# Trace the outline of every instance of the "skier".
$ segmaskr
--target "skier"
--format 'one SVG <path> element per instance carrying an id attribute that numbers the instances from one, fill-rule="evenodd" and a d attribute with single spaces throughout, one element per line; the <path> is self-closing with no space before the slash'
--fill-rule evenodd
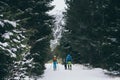
<path id="1" fill-rule="evenodd" d="M 54 54 L 53 61 L 53 70 L 56 70 L 57 68 L 57 58 Z"/>
<path id="2" fill-rule="evenodd" d="M 67 66 L 69 70 L 72 70 L 72 58 L 70 54 L 68 54 L 66 58 Z"/>

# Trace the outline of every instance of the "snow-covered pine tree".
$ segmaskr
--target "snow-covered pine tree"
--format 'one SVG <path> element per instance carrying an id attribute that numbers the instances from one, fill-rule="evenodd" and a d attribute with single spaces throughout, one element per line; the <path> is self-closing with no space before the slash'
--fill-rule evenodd
<path id="1" fill-rule="evenodd" d="M 21 30 L 16 23 L 17 22 L 6 20 L 2 20 L 4 21 L 0 21 L 1 22 L 0 29 L 4 30 L 4 34 L 1 30 L 1 38 L 2 40 L 0 42 L 0 56 L 1 54 L 0 63 L 1 64 L 0 67 L 1 69 L 0 74 L 1 72 L 0 77 L 1 75 L 0 79 L 15 79 L 23 78 L 28 75 L 24 75 L 29 73 L 26 72 L 27 67 L 24 65 L 30 66 L 32 60 L 27 60 L 26 59 L 27 56 L 30 51 L 30 46 L 26 43 L 28 43 L 29 38 L 26 38 L 26 36 L 28 37 L 30 34 L 31 33 L 27 34 L 29 32 L 26 32 L 26 30 L 21 28 Z M 27 62 L 29 61 L 29 63 Z"/>
<path id="2" fill-rule="evenodd" d="M 11 63 L 9 62 L 13 66 L 9 65 L 9 66 L 13 68 L 14 66 L 14 69 L 10 69 L 12 70 L 6 74 L 3 74 L 2 78 L 7 78 L 4 76 L 6 76 L 12 79 L 17 78 L 17 79 L 22 78 L 24 78 L 25 74 L 29 76 L 37 76 L 42 74 L 45 68 L 44 66 L 47 53 L 47 49 L 48 51 L 50 49 L 49 45 L 52 23 L 53 23 L 52 20 L 53 18 L 46 13 L 54 7 L 49 4 L 52 0 L 1 0 L 0 3 L 1 4 L 0 8 L 0 16 L 3 16 L 3 18 L 1 18 L 1 24 L 5 24 L 2 21 L 6 20 L 10 22 L 12 21 L 17 22 L 15 23 L 19 25 L 14 29 L 15 28 L 10 29 L 11 34 L 12 34 L 7 43 L 11 44 L 10 46 L 9 44 L 10 51 L 13 47 L 15 51 L 12 51 L 16 57 L 11 59 Z M 6 29 L 4 30 L 1 26 L 2 29 L 0 29 L 1 35 L 0 37 L 7 32 L 5 31 L 11 27 L 9 27 Z M 7 71 L 9 71 L 6 67 L 6 70 L 4 66 L 0 69 Z M 0 40 L 4 42 L 4 38 L 1 38 Z M 11 77 L 7 76 L 7 74 L 10 75 L 14 75 Z M 4 63 L 7 62 L 6 57 Z M 1 52 L 3 51 L 5 50 L 1 50 Z M 12 58 L 8 56 L 8 58 Z M 5 57 L 7 54 L 6 52 Z M 3 45 L 3 43 L 0 44 Z M 9 55 L 10 55 L 10 53 L 8 53 Z M 18 39 L 19 37 L 19 41 Z"/>
<path id="3" fill-rule="evenodd" d="M 30 52 L 31 54 L 30 56 L 34 58 L 33 63 L 34 61 L 34 68 L 31 69 L 31 75 L 37 76 L 42 74 L 44 69 L 45 69 L 45 66 L 44 66 L 48 52 L 50 50 L 50 46 L 48 45 L 50 45 L 51 29 L 53 25 L 53 20 L 52 22 L 53 18 L 50 16 L 49 16 L 47 12 L 53 8 L 50 4 L 51 0 L 47 0 L 44 2 L 43 2 L 40 0 L 38 0 L 35 5 L 33 11 L 32 20 L 29 20 L 32 22 L 28 22 L 31 24 L 29 25 L 33 25 L 32 27 L 35 31 L 34 35 L 30 37 L 30 42 L 29 42 L 32 47 Z"/>
<path id="4" fill-rule="evenodd" d="M 0 70 L 1 68 L 0 73 L 0 79 L 3 80 L 4 80 L 6 76 L 8 77 L 10 73 L 9 70 L 12 69 L 13 59 L 15 58 L 15 54 L 12 53 L 9 47 L 9 45 L 6 41 L 4 37 L 9 38 L 9 35 L 12 35 L 8 33 L 10 33 L 9 30 L 8 30 L 4 28 L 6 27 L 9 26 L 7 27 L 13 26 L 11 24 L 2 22 L 0 20 L 1 25 L 0 23 L 0 30 L 3 30 L 1 31 L 0 32 L 0 39 L 1 37 L 0 44 L 0 58 L 1 56 L 0 61 Z M 9 42 L 8 38 L 7 41 Z M 5 25 L 5 27 L 3 26 Z"/>
<path id="5" fill-rule="evenodd" d="M 14 35 L 9 31 L 12 31 L 13 30 L 15 26 L 14 26 L 10 23 L 15 23 L 15 24 L 17 23 L 7 20 L 6 21 L 3 14 L 6 10 L 6 14 L 11 11 L 9 9 L 8 7 L 9 6 L 4 3 L 5 2 L 0 1 L 0 57 L 1 55 L 0 62 L 0 69 L 1 67 L 0 74 L 0 79 L 3 80 L 10 75 L 10 71 L 8 70 L 12 69 L 13 66 L 12 65 L 14 62 L 15 54 L 12 53 L 10 48 L 9 47 L 8 41 L 9 43 L 10 41 L 10 35 Z"/>

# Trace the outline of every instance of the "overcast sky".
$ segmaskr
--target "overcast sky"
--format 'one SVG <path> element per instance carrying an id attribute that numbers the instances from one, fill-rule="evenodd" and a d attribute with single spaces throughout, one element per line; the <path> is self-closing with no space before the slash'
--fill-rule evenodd
<path id="1" fill-rule="evenodd" d="M 63 10 L 64 8 L 65 7 L 66 7 L 64 0 L 54 0 L 52 4 L 55 5 L 54 11 L 55 10 Z"/>

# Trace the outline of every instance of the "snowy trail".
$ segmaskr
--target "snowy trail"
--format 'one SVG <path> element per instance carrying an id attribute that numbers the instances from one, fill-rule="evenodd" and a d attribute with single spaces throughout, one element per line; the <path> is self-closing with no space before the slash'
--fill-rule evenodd
<path id="1" fill-rule="evenodd" d="M 52 64 L 46 64 L 46 68 L 47 68 L 45 71 L 45 75 L 44 73 L 43 78 L 37 80 L 120 80 L 120 77 L 113 77 L 115 78 L 105 75 L 102 69 L 98 68 L 92 69 L 91 70 L 84 67 L 85 66 L 79 65 L 73 65 L 73 69 L 71 70 L 64 70 L 64 66 L 60 64 L 58 64 L 58 69 L 55 71 L 53 71 L 52 66 Z"/>

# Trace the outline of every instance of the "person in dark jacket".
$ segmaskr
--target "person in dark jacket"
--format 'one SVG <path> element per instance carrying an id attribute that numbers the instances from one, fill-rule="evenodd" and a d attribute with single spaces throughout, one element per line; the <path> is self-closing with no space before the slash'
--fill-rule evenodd
<path id="1" fill-rule="evenodd" d="M 67 69 L 67 64 L 66 59 L 63 59 L 63 62 L 65 70 Z"/>

